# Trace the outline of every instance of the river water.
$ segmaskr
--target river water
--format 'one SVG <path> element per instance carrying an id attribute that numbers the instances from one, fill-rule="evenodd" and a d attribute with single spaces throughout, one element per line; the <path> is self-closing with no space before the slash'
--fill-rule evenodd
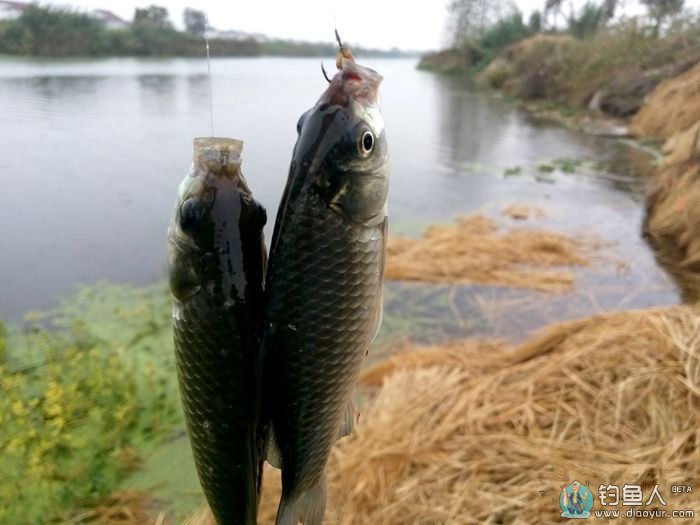
<path id="1" fill-rule="evenodd" d="M 48 62 L 0 59 L 0 180 L 3 189 L 0 210 L 0 319 L 19 320 L 26 311 L 49 308 L 78 285 L 102 280 L 139 284 L 162 280 L 165 275 L 165 235 L 177 187 L 191 161 L 192 137 L 209 135 L 209 107 L 206 63 L 202 60 L 176 59 L 163 60 L 123 59 Z M 677 302 L 676 295 L 639 238 L 644 182 L 651 164 L 644 154 L 618 141 L 590 136 L 530 116 L 511 102 L 477 91 L 460 79 L 417 71 L 413 59 L 376 59 L 367 63 L 385 76 L 382 103 L 392 159 L 391 222 L 394 232 L 416 232 L 425 224 L 480 210 L 495 217 L 507 202 L 535 203 L 546 210 L 543 226 L 564 231 L 592 233 L 615 243 L 614 256 L 630 266 L 625 272 L 584 272 L 585 293 L 549 302 L 548 308 L 560 311 L 564 305 L 578 304 L 577 312 Z M 318 59 L 253 58 L 212 60 L 215 133 L 245 140 L 243 169 L 257 199 L 265 204 L 273 218 L 285 182 L 299 115 L 313 104 L 325 85 Z M 469 287 L 470 295 L 498 301 L 500 292 L 484 287 Z M 542 170 L 542 164 L 558 166 L 552 173 Z M 598 287 L 608 291 L 600 295 L 588 291 Z"/>

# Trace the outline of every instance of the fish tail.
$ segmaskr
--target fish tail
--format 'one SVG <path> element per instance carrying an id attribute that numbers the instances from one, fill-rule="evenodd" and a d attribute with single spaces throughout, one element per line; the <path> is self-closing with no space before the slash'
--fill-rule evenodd
<path id="1" fill-rule="evenodd" d="M 325 512 L 327 491 L 326 490 L 326 477 L 324 472 L 315 485 L 293 500 L 288 499 L 284 494 L 282 497 L 276 519 L 275 525 L 297 525 L 298 521 L 305 525 L 322 525 Z"/>

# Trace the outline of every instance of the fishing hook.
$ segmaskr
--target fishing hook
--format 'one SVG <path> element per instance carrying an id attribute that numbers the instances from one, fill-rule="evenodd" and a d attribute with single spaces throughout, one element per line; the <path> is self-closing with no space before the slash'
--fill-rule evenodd
<path id="1" fill-rule="evenodd" d="M 341 49 L 342 48 L 344 47 L 339 34 L 337 28 L 333 31 L 335 31 L 335 35 L 336 39 Z"/>
<path id="2" fill-rule="evenodd" d="M 322 68 L 323 75 L 329 84 L 331 83 L 331 80 L 328 75 L 325 69 L 323 62 L 321 62 L 321 70 Z"/>

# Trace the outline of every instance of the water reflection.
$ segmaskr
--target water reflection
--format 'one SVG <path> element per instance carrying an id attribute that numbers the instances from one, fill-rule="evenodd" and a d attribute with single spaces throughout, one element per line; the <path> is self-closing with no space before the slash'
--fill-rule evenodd
<path id="1" fill-rule="evenodd" d="M 209 91 L 208 76 L 205 74 L 196 74 L 187 76 L 187 90 L 190 101 L 193 106 L 199 106 L 208 101 Z"/>
<path id="2" fill-rule="evenodd" d="M 69 76 L 61 77 L 41 76 L 33 78 L 10 79 L 8 82 L 15 82 L 23 84 L 25 88 L 35 92 L 37 97 L 43 100 L 49 101 L 57 99 L 76 98 L 80 98 L 93 95 L 98 91 L 99 84 L 105 80 L 105 77 L 93 76 Z"/>
<path id="3" fill-rule="evenodd" d="M 49 120 L 54 119 L 56 114 L 63 114 L 68 117 L 75 114 L 86 104 L 93 104 L 104 78 L 87 76 L 81 77 L 53 77 L 42 76 L 26 78 L 11 78 L 0 82 L 0 100 L 5 101 L 2 105 L 4 115 L 14 123 L 24 123 L 35 120 Z"/>
<path id="4" fill-rule="evenodd" d="M 170 75 L 139 75 L 137 78 L 140 90 L 141 109 L 145 112 L 164 115 L 172 113 L 175 108 L 177 99 L 177 77 Z"/>

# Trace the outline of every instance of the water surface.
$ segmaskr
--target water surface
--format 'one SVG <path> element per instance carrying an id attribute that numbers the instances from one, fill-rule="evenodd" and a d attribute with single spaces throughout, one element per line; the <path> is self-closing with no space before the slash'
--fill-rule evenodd
<path id="1" fill-rule="evenodd" d="M 0 209 L 0 318 L 19 320 L 27 310 L 48 308 L 77 285 L 104 280 L 142 285 L 165 277 L 165 235 L 177 188 L 191 161 L 192 137 L 209 135 L 208 92 L 205 61 L 188 59 L 152 60 L 122 59 L 44 62 L 0 59 L 0 180 L 4 192 Z M 616 254 L 631 265 L 623 275 L 591 273 L 583 277 L 588 285 L 603 284 L 609 292 L 601 305 L 584 299 L 588 309 L 639 306 L 677 301 L 675 293 L 659 271 L 639 236 L 642 188 L 649 163 L 640 153 L 613 140 L 592 137 L 532 118 L 510 102 L 476 91 L 459 79 L 417 71 L 413 60 L 369 59 L 368 64 L 385 75 L 382 103 L 392 158 L 391 217 L 393 231 L 416 231 L 424 224 L 475 211 L 496 214 L 508 202 L 537 203 L 547 210 L 544 225 L 555 229 L 596 233 L 617 243 Z M 273 218 L 286 178 L 298 116 L 313 104 L 325 85 L 317 59 L 214 59 L 212 66 L 216 134 L 245 140 L 243 170 L 257 198 L 266 204 L 269 216 Z M 543 172 L 539 167 L 555 159 L 585 160 L 572 174 Z M 555 311 L 580 300 L 580 296 L 557 299 Z M 493 294 L 493 290 L 471 287 L 466 291 Z M 510 168 L 519 173 L 514 176 L 503 175 Z"/>

